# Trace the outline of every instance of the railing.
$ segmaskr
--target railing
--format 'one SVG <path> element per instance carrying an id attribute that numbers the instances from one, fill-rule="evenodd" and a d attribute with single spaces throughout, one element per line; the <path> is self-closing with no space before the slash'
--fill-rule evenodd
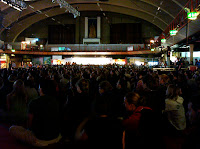
<path id="1" fill-rule="evenodd" d="M 189 8 L 191 12 L 192 12 L 199 7 L 200 7 L 199 4 L 200 4 L 200 0 L 189 0 L 187 4 L 185 6 L 178 14 L 175 18 L 168 26 L 163 32 L 160 36 L 159 38 L 159 42 L 163 37 L 164 35 L 166 40 L 167 39 L 170 37 L 169 31 L 175 29 L 178 31 L 184 27 L 185 26 L 186 26 L 188 22 L 189 22 L 191 21 L 187 19 L 187 13 L 184 8 Z"/>
<path id="2" fill-rule="evenodd" d="M 40 51 L 47 52 L 51 51 L 70 52 L 122 52 L 133 51 L 137 51 L 150 50 L 147 44 L 87 44 L 89 45 L 85 44 L 49 44 L 45 46 L 43 47 L 45 48 L 40 48 L 40 46 L 36 45 L 29 45 L 27 44 L 25 49 L 22 50 L 33 51 Z M 17 51 L 21 50 L 21 44 L 20 42 L 18 43 L 9 43 L 7 44 L 11 44 L 13 49 L 14 49 Z"/>

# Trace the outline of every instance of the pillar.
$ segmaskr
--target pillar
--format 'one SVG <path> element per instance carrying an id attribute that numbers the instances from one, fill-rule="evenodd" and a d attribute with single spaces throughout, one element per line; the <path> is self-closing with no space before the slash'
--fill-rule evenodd
<path id="1" fill-rule="evenodd" d="M 167 66 L 170 66 L 170 58 L 171 50 L 170 46 L 167 46 Z"/>
<path id="2" fill-rule="evenodd" d="M 85 38 L 88 38 L 88 17 L 85 17 Z"/>
<path id="3" fill-rule="evenodd" d="M 189 44 L 190 50 L 190 64 L 193 65 L 194 64 L 193 59 L 193 54 L 194 44 Z"/>
<path id="4" fill-rule="evenodd" d="M 76 37 L 75 35 L 76 41 L 75 42 L 76 44 L 80 44 L 80 39 L 79 41 L 80 37 L 80 17 L 77 17 L 76 20 Z"/>
<path id="5" fill-rule="evenodd" d="M 101 36 L 101 17 L 97 17 L 97 38 L 99 38 L 100 40 Z"/>

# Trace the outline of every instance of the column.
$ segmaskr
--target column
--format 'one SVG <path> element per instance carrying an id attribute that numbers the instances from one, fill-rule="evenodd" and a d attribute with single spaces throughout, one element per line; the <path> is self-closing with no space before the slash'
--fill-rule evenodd
<path id="1" fill-rule="evenodd" d="M 80 38 L 80 17 L 77 17 L 76 20 L 76 32 L 75 30 L 76 34 L 75 39 L 75 43 L 78 44 L 80 43 L 79 38 L 80 40 L 79 36 Z"/>
<path id="2" fill-rule="evenodd" d="M 101 17 L 97 17 L 97 38 L 99 38 L 100 40 L 101 36 Z"/>
<path id="3" fill-rule="evenodd" d="M 190 62 L 192 66 L 194 64 L 193 59 L 193 54 L 194 44 L 189 44 L 190 50 Z"/>
<path id="4" fill-rule="evenodd" d="M 85 17 L 85 38 L 88 38 L 88 17 Z"/>
<path id="5" fill-rule="evenodd" d="M 167 66 L 171 67 L 170 66 L 170 58 L 171 50 L 170 46 L 167 46 Z"/>

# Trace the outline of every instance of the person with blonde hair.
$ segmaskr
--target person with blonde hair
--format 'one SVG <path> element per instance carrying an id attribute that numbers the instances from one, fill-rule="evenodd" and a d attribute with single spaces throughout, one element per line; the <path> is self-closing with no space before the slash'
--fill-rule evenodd
<path id="1" fill-rule="evenodd" d="M 182 131 L 186 128 L 186 123 L 185 110 L 183 105 L 184 99 L 180 96 L 181 92 L 181 89 L 172 84 L 170 84 L 167 89 L 166 92 L 166 96 L 167 98 L 165 100 L 165 111 L 167 115 L 167 118 L 169 123 L 168 132 L 174 134 L 180 133 Z"/>

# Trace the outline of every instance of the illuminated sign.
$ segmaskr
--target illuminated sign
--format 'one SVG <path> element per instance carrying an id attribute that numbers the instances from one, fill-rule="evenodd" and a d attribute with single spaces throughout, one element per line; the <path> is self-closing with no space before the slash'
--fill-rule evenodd
<path id="1" fill-rule="evenodd" d="M 198 15 L 198 13 L 196 12 L 189 12 L 191 13 L 187 13 L 187 18 L 191 20 L 196 20 Z"/>
<path id="2" fill-rule="evenodd" d="M 170 34 L 171 36 L 176 35 L 176 33 L 179 31 L 175 30 L 170 30 Z"/>
<path id="3" fill-rule="evenodd" d="M 161 39 L 161 43 L 166 43 L 166 39 Z"/>

